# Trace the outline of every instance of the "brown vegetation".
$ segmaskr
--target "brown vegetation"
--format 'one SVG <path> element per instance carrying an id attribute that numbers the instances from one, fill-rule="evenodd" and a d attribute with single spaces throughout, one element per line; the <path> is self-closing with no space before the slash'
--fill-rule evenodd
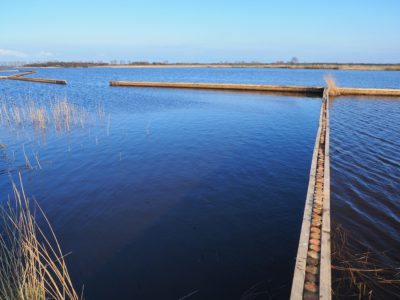
<path id="1" fill-rule="evenodd" d="M 340 94 L 339 90 L 336 85 L 334 78 L 330 75 L 326 75 L 324 78 L 328 92 L 328 95 L 331 96 L 339 96 Z"/>
<path id="2" fill-rule="evenodd" d="M 333 294 L 335 299 L 395 299 L 400 293 L 400 265 L 391 265 L 385 262 L 386 252 L 373 252 L 353 235 L 345 231 L 341 226 L 337 226 L 332 233 L 332 269 L 334 281 L 333 282 Z"/>
<path id="3" fill-rule="evenodd" d="M 47 299 L 64 300 L 76 300 L 83 299 L 77 293 L 73 285 L 66 266 L 65 257 L 55 234 L 48 220 L 39 206 L 35 202 L 35 208 L 37 208 L 45 221 L 47 235 L 38 224 L 36 220 L 36 215 L 31 212 L 31 205 L 30 200 L 25 194 L 20 174 L 19 178 L 20 182 L 19 188 L 13 182 L 14 202 L 9 201 L 6 205 L 3 204 L 0 208 L 1 219 L 2 223 L 0 227 L 2 230 L 0 237 L 0 299 L 19 300 L 43 300 Z"/>
<path id="4" fill-rule="evenodd" d="M 89 112 L 84 108 L 76 105 L 69 102 L 67 98 L 62 98 L 46 104 L 41 104 L 32 100 L 31 100 L 26 104 L 18 104 L 11 101 L 4 100 L 0 105 L 0 124 L 7 125 L 14 128 L 19 127 L 25 128 L 31 126 L 36 129 L 45 130 L 52 126 L 58 131 L 71 131 L 72 128 L 77 127 L 84 128 L 86 123 L 89 118 Z M 97 108 L 97 112 L 101 118 L 104 113 L 104 109 L 101 105 Z"/>

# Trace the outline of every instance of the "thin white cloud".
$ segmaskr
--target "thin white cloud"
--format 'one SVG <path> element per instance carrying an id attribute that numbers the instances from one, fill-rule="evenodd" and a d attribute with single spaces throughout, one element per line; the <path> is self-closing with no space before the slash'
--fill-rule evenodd
<path id="1" fill-rule="evenodd" d="M 29 56 L 26 53 L 19 51 L 7 49 L 0 49 L 0 57 L 8 57 L 19 58 L 23 58 Z"/>
<path id="2" fill-rule="evenodd" d="M 35 56 L 42 57 L 51 57 L 55 55 L 51 52 L 45 51 L 41 51 Z"/>

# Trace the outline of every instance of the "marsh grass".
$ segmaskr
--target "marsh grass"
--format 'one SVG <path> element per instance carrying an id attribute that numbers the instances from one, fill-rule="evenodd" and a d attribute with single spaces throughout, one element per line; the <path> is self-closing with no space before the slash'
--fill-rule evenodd
<path id="1" fill-rule="evenodd" d="M 337 226 L 333 231 L 332 240 L 332 266 L 333 280 L 332 284 L 335 299 L 395 299 L 400 293 L 400 265 L 392 265 L 386 258 L 389 251 L 374 252 L 354 237 L 344 230 L 341 226 Z"/>
<path id="2" fill-rule="evenodd" d="M 75 290 L 68 272 L 65 260 L 65 256 L 62 252 L 60 245 L 49 221 L 37 203 L 30 203 L 30 199 L 26 196 L 22 182 L 21 175 L 19 175 L 19 186 L 13 183 L 14 202 L 9 199 L 7 204 L 3 204 L 0 209 L 1 219 L 0 252 L 0 299 L 15 300 L 38 300 L 53 299 L 57 300 L 66 299 L 76 300 L 83 299 Z M 36 209 L 45 223 L 45 231 L 38 225 L 37 221 Z M 33 207 L 35 213 L 32 213 Z"/>

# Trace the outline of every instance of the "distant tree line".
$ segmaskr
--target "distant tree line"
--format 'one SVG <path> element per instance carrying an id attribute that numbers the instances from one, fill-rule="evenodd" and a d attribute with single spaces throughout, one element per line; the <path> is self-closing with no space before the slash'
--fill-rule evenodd
<path id="1" fill-rule="evenodd" d="M 103 62 L 70 62 L 54 61 L 50 61 L 48 62 L 29 63 L 24 65 L 26 67 L 55 67 L 70 68 L 85 67 L 102 66 L 106 66 L 110 64 Z"/>
<path id="2" fill-rule="evenodd" d="M 400 64 L 385 64 L 363 63 L 336 63 L 300 62 L 296 56 L 287 61 L 279 60 L 271 63 L 267 63 L 258 61 L 224 61 L 208 63 L 190 62 L 177 62 L 171 63 L 167 61 L 153 61 L 153 62 L 142 60 L 133 61 L 131 60 L 112 60 L 108 62 L 100 61 L 59 61 L 37 62 L 32 62 L 28 63 L 19 61 L 20 62 L 0 62 L 0 68 L 6 68 L 22 66 L 35 68 L 36 67 L 55 67 L 70 68 L 85 67 L 112 66 L 116 65 L 127 66 L 148 66 L 155 65 L 165 66 L 196 65 L 200 66 L 203 65 L 223 66 L 240 67 L 267 67 L 290 68 L 321 69 L 341 69 L 346 67 L 367 69 L 372 68 L 384 70 L 400 70 Z"/>

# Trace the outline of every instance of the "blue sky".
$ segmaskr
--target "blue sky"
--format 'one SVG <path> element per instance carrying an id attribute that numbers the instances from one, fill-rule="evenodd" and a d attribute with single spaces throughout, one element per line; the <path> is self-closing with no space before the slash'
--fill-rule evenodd
<path id="1" fill-rule="evenodd" d="M 294 56 L 305 62 L 347 62 L 400 63 L 400 0 L 373 1 L 343 0 L 331 1 L 245 0 L 160 1 L 145 1 L 103 0 L 91 1 L 20 0 L 16 1 L 3 1 L 0 5 L 0 61 L 75 60 L 137 60 L 183 62 L 253 61 L 272 62 L 279 60 L 288 60 Z"/>

